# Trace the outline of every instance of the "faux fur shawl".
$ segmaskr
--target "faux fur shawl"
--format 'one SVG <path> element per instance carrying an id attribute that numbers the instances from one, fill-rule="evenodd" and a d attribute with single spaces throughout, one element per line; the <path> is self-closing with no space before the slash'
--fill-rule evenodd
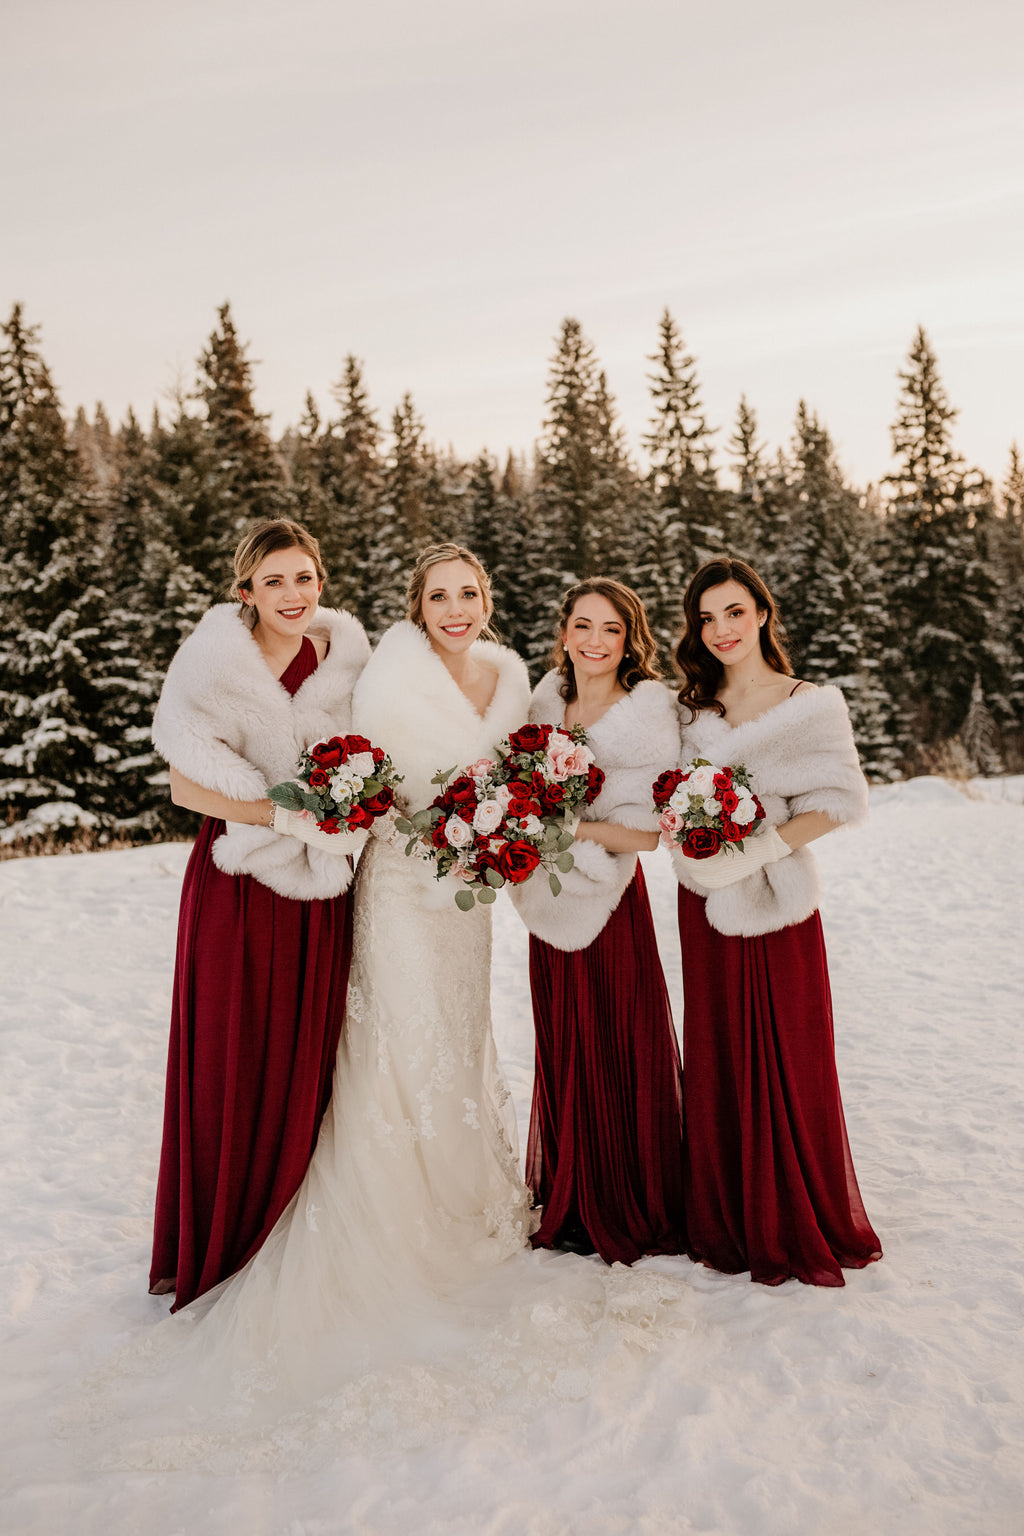
<path id="1" fill-rule="evenodd" d="M 246 623 L 233 604 L 223 604 L 208 611 L 171 661 L 151 729 L 155 746 L 171 766 L 201 786 L 242 802 L 263 798 L 271 785 L 294 776 L 301 749 L 326 736 L 351 730 L 351 697 L 354 684 L 369 655 L 369 644 L 360 623 L 348 613 L 319 608 L 307 633 L 329 641 L 328 655 L 292 697 L 272 675 Z M 339 895 L 352 880 L 349 861 L 263 827 L 228 822 L 226 832 L 214 842 L 213 860 L 225 874 L 248 874 L 281 895 L 299 900 L 322 899 Z"/>
<path id="2" fill-rule="evenodd" d="M 720 766 L 743 764 L 750 773 L 751 787 L 765 806 L 767 826 L 776 826 L 805 811 L 819 811 L 841 824 L 856 824 L 867 818 L 868 790 L 860 767 L 844 696 L 836 686 L 826 686 L 799 692 L 753 720 L 733 727 L 711 711 L 701 711 L 695 721 L 681 726 L 682 763 L 701 756 Z M 709 923 L 723 934 L 752 936 L 781 929 L 804 920 L 817 909 L 820 892 L 816 863 L 810 848 L 805 846 L 733 885 L 707 893 L 706 911 Z M 695 863 L 676 852 L 672 859 L 679 882 L 704 895 L 692 877 Z"/>
<path id="3" fill-rule="evenodd" d="M 439 770 L 463 767 L 492 751 L 493 745 L 525 722 L 530 694 L 525 663 L 510 649 L 481 639 L 472 646 L 472 657 L 498 669 L 496 691 L 482 718 L 460 689 L 420 628 L 403 620 L 385 632 L 357 684 L 353 697 L 354 728 L 391 754 L 396 770 L 405 777 L 395 797 L 407 811 L 425 808 L 439 791 L 430 781 Z"/>
<path id="4" fill-rule="evenodd" d="M 658 775 L 676 762 L 679 746 L 677 709 L 671 692 L 658 681 L 642 681 L 624 698 L 618 701 L 587 731 L 589 745 L 606 777 L 600 795 L 583 813 L 587 820 L 612 822 L 636 830 L 657 830 L 650 788 Z M 555 898 L 542 873 L 511 892 L 513 901 L 528 930 L 557 949 L 572 951 L 586 948 L 601 932 L 635 874 L 637 855 L 609 852 L 590 840 L 577 842 L 572 849 L 575 867 L 560 879 L 563 891 Z M 559 691 L 560 675 L 552 670 L 539 683 L 530 702 L 530 721 L 561 726 L 566 704 Z"/>

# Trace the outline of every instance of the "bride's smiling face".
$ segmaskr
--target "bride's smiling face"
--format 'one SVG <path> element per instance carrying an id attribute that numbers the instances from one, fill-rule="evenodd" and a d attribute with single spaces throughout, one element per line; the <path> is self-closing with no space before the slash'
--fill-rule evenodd
<path id="1" fill-rule="evenodd" d="M 437 562 L 427 570 L 421 606 L 421 619 L 431 645 L 440 654 L 456 655 L 466 651 L 479 636 L 487 620 L 486 600 L 477 575 L 468 563 L 460 559 Z"/>

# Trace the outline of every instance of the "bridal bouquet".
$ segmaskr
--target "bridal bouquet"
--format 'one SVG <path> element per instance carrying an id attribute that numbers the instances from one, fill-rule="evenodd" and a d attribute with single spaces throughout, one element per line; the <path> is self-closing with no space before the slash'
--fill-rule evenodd
<path id="1" fill-rule="evenodd" d="M 562 889 L 555 870 L 565 873 L 572 868 L 573 829 L 581 807 L 594 801 L 604 781 L 604 773 L 596 767 L 582 727 L 562 728 L 527 724 L 496 745 L 493 757 L 483 757 L 459 772 L 453 768 L 433 776 L 441 791 L 429 807 L 395 823 L 410 838 L 405 853 L 433 861 L 437 880 L 450 876 L 463 883 L 454 898 L 460 909 L 470 911 L 476 902 L 493 903 L 497 889 L 529 880 L 540 867 L 547 872 L 554 896 Z"/>
<path id="2" fill-rule="evenodd" d="M 744 853 L 743 841 L 758 831 L 765 814 L 763 806 L 751 789 L 747 771 L 743 765 L 719 767 L 704 759 L 691 760 L 683 769 L 665 771 L 652 786 L 655 808 L 660 811 L 659 823 L 661 841 L 669 848 L 679 846 L 686 857 L 704 859 L 711 857 L 723 847 L 732 852 Z"/>
<path id="3" fill-rule="evenodd" d="M 300 757 L 296 778 L 273 786 L 268 791 L 269 799 L 292 813 L 310 812 L 324 833 L 354 832 L 369 827 L 374 820 L 389 810 L 394 800 L 394 786 L 402 781 L 387 754 L 361 735 L 334 736 L 306 748 Z"/>

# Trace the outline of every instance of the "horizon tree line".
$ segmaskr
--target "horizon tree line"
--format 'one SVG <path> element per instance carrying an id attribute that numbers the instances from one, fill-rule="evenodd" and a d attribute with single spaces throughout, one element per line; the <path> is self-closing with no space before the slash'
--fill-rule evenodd
<path id="1" fill-rule="evenodd" d="M 308 393 L 300 421 L 275 440 L 254 400 L 252 366 L 226 302 L 197 361 L 194 384 L 143 426 L 132 411 L 114 428 L 101 405 L 66 420 L 38 339 L 16 303 L 0 340 L 0 839 L 15 850 L 145 840 L 191 830 L 193 820 L 168 803 L 165 769 L 148 742 L 151 716 L 170 657 L 229 581 L 233 546 L 254 518 L 300 519 L 319 537 L 330 579 L 324 601 L 356 613 L 374 639 L 402 613 L 405 577 L 415 550 L 436 539 L 454 538 L 473 547 L 492 573 L 501 631 L 539 676 L 551 647 L 554 616 L 564 589 L 587 574 L 613 573 L 641 592 L 669 676 L 683 589 L 700 562 L 723 549 L 752 561 L 776 594 L 798 674 L 843 688 L 868 777 L 882 781 L 921 771 L 994 773 L 1024 766 L 1024 463 L 1015 443 L 1000 488 L 954 449 L 955 419 L 928 336 L 918 327 L 900 378 L 892 432 L 893 468 L 878 488 L 849 484 L 825 423 L 801 399 L 788 444 L 770 451 L 744 396 L 723 452 L 736 485 L 723 485 L 701 397 L 698 368 L 670 311 L 663 312 L 649 364 L 651 411 L 640 464 L 631 457 L 605 372 L 578 319 L 563 320 L 551 360 L 543 422 L 532 456 L 481 452 L 469 463 L 434 448 L 410 394 L 403 395 L 385 431 L 369 398 L 360 360 L 347 355 L 325 416 Z"/>

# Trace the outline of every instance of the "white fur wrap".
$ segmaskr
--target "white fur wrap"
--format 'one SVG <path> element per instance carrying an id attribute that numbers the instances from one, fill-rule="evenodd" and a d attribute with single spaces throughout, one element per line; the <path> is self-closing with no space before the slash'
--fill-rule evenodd
<path id="1" fill-rule="evenodd" d="M 679 745 L 678 720 L 674 697 L 667 687 L 657 681 L 642 681 L 624 698 L 617 702 L 587 731 L 588 743 L 606 778 L 600 794 L 582 814 L 586 820 L 612 822 L 634 830 L 657 831 L 650 787 L 659 774 L 676 763 Z M 573 952 L 587 947 L 603 929 L 635 875 L 637 855 L 611 852 L 589 839 L 573 845 L 574 868 L 559 877 L 563 891 L 555 898 L 543 872 L 512 890 L 512 900 L 529 931 L 557 949 Z M 532 723 L 562 725 L 566 704 L 559 691 L 560 675 L 552 670 L 539 682 L 529 706 Z"/>
<path id="2" fill-rule="evenodd" d="M 246 622 L 233 604 L 222 604 L 208 611 L 171 661 L 154 719 L 151 737 L 166 762 L 197 784 L 235 800 L 250 801 L 265 797 L 270 786 L 294 776 L 301 751 L 321 738 L 350 732 L 352 688 L 369 655 L 369 644 L 361 624 L 347 612 L 318 608 L 307 633 L 329 641 L 327 656 L 292 697 L 273 676 Z M 327 899 L 342 893 L 352 880 L 349 860 L 262 827 L 230 822 L 213 847 L 214 863 L 226 874 L 248 874 L 281 895 L 298 900 Z"/>
<path id="3" fill-rule="evenodd" d="M 695 721 L 681 725 L 682 763 L 703 757 L 720 766 L 743 764 L 749 772 L 751 787 L 765 807 L 767 826 L 777 826 L 802 812 L 819 811 L 838 824 L 856 824 L 867 818 L 868 787 L 861 771 L 845 700 L 838 687 L 826 686 L 799 692 L 753 720 L 733 727 L 710 710 L 701 711 Z M 706 912 L 709 924 L 723 934 L 751 936 L 774 931 L 803 921 L 817 909 L 820 893 L 816 862 L 807 846 L 729 886 L 706 894 L 692 878 L 691 869 L 700 867 L 677 851 L 672 861 L 679 881 L 700 895 L 707 894 Z"/>
<path id="4" fill-rule="evenodd" d="M 463 767 L 490 753 L 496 743 L 525 722 L 529 699 L 529 683 L 525 665 L 517 654 L 505 647 L 481 639 L 472 646 L 472 658 L 497 669 L 499 679 L 486 713 L 482 718 L 460 689 L 420 628 L 408 621 L 398 622 L 383 635 L 355 688 L 353 699 L 354 728 L 385 749 L 404 778 L 395 797 L 408 812 L 427 807 L 440 790 L 429 781 L 440 770 Z"/>

